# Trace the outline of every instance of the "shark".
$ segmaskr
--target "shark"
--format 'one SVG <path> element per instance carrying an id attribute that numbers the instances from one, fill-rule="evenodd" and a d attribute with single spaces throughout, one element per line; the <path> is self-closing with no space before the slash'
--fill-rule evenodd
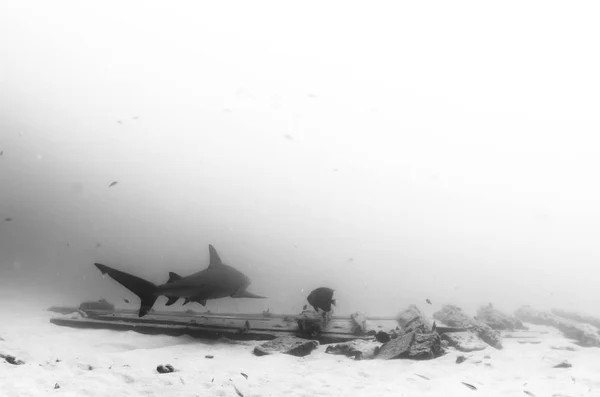
<path id="1" fill-rule="evenodd" d="M 246 290 L 252 282 L 246 275 L 223 262 L 215 248 L 209 244 L 209 252 L 210 258 L 208 267 L 200 271 L 184 277 L 171 272 L 169 279 L 166 283 L 158 285 L 138 277 L 99 263 L 93 263 L 103 275 L 107 275 L 132 292 L 140 298 L 140 305 L 138 316 L 143 318 L 151 309 L 159 296 L 165 296 L 169 299 L 166 305 L 171 305 L 181 298 L 185 299 L 184 305 L 191 301 L 198 302 L 204 306 L 208 300 L 230 297 L 235 298 L 246 298 L 263 299 L 267 297 L 254 294 Z"/>

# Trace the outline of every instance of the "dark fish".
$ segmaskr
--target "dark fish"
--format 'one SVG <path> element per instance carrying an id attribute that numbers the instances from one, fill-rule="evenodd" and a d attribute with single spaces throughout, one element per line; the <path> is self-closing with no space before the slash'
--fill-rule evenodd
<path id="1" fill-rule="evenodd" d="M 130 302 L 128 299 L 124 298 L 123 297 L 124 302 L 129 304 Z"/>
<path id="2" fill-rule="evenodd" d="M 470 384 L 463 382 L 462 383 L 462 384 L 469 388 L 473 390 L 477 390 L 478 389 L 474 386 Z"/>
<path id="3" fill-rule="evenodd" d="M 117 181 L 113 181 L 109 186 L 109 187 L 113 187 L 113 186 L 117 185 L 118 182 Z"/>
<path id="4" fill-rule="evenodd" d="M 308 305 L 305 304 L 303 307 L 303 310 L 306 310 Z"/>
<path id="5" fill-rule="evenodd" d="M 0 156 L 4 155 L 3 154 L 3 151 L 0 151 Z"/>
<path id="6" fill-rule="evenodd" d="M 326 287 L 321 287 L 312 291 L 307 298 L 310 305 L 318 312 L 318 307 L 325 312 L 330 312 L 332 308 L 331 307 L 332 304 L 335 305 L 335 301 L 333 297 L 334 290 Z"/>
<path id="7" fill-rule="evenodd" d="M 523 391 L 523 392 L 528 395 L 532 397 L 536 397 L 533 393 L 526 390 Z"/>
<path id="8" fill-rule="evenodd" d="M 247 379 L 248 379 L 248 375 L 244 373 L 241 373 L 241 375 L 245 377 Z"/>
<path id="9" fill-rule="evenodd" d="M 426 302 L 431 305 L 433 303 L 428 299 L 426 299 Z"/>
<path id="10" fill-rule="evenodd" d="M 382 343 L 385 343 L 391 340 L 390 335 L 383 331 L 378 331 L 375 336 L 376 340 Z"/>
<path id="11" fill-rule="evenodd" d="M 430 378 L 426 377 L 426 376 L 415 373 L 415 375 L 427 380 L 430 380 Z"/>
<path id="12" fill-rule="evenodd" d="M 4 219 L 6 222 L 9 222 L 13 220 L 12 218 L 8 217 Z"/>
<path id="13" fill-rule="evenodd" d="M 232 385 L 236 393 L 239 397 L 244 397 L 243 393 L 234 385 Z"/>

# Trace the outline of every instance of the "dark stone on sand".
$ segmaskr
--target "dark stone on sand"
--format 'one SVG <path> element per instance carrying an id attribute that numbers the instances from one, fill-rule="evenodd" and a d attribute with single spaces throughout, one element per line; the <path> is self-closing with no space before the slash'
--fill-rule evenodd
<path id="1" fill-rule="evenodd" d="M 418 333 L 414 331 L 394 339 L 382 345 L 376 358 L 381 359 L 410 359 L 421 360 L 432 359 L 440 356 L 444 353 L 441 344 L 440 336 L 436 333 Z"/>
<path id="2" fill-rule="evenodd" d="M 301 357 L 308 355 L 319 346 L 319 342 L 314 340 L 308 340 L 290 336 L 282 336 L 284 337 L 279 337 L 264 343 L 254 348 L 254 354 L 258 356 L 262 356 L 277 353 L 281 353 Z"/>
<path id="3" fill-rule="evenodd" d="M 454 305 L 444 305 L 441 310 L 434 313 L 433 316 L 438 321 L 451 327 L 459 327 L 474 333 L 486 343 L 491 346 L 498 349 L 502 349 L 502 344 L 500 334 L 488 325 L 480 321 L 478 321 L 468 316 L 458 307 Z"/>
<path id="4" fill-rule="evenodd" d="M 160 374 L 175 372 L 175 370 L 173 366 L 169 364 L 165 365 L 160 365 L 156 368 L 157 372 L 162 373 Z"/>
<path id="5" fill-rule="evenodd" d="M 25 362 L 16 358 L 15 356 L 9 355 L 0 354 L 0 358 L 2 358 L 8 363 L 14 365 L 20 365 L 25 364 Z"/>
<path id="6" fill-rule="evenodd" d="M 467 360 L 468 359 L 464 356 L 460 355 L 461 356 L 457 356 L 456 360 L 456 364 L 461 364 L 463 362 Z"/>
<path id="7" fill-rule="evenodd" d="M 396 317 L 396 319 L 403 332 L 407 334 L 411 332 L 422 333 L 430 333 L 432 329 L 432 325 L 419 310 L 416 305 L 412 304 L 408 306 L 408 308 L 400 312 Z"/>
<path id="8" fill-rule="evenodd" d="M 98 301 L 90 301 L 84 302 L 80 304 L 79 309 L 83 311 L 88 310 L 99 310 L 114 311 L 115 308 L 113 304 L 110 303 L 103 299 L 102 299 Z"/>
<path id="9" fill-rule="evenodd" d="M 205 358 L 208 359 L 212 359 L 215 357 L 212 355 L 205 355 Z"/>
<path id="10" fill-rule="evenodd" d="M 551 313 L 536 310 L 528 306 L 524 306 L 515 311 L 515 316 L 524 322 L 528 322 L 534 324 L 552 326 L 560 330 L 565 337 L 573 339 L 577 341 L 579 345 L 586 347 L 600 347 L 600 334 L 596 328 L 589 324 L 578 323 L 574 321 L 563 318 Z"/>
<path id="11" fill-rule="evenodd" d="M 379 342 L 364 340 L 355 340 L 353 341 L 330 345 L 325 349 L 327 354 L 342 355 L 356 359 L 354 360 L 372 359 L 376 356 L 381 346 Z"/>
<path id="12" fill-rule="evenodd" d="M 527 329 L 519 319 L 512 317 L 496 309 L 491 305 L 491 304 L 480 308 L 477 313 L 477 320 L 489 326 L 495 330 L 510 330 L 510 331 Z"/>
<path id="13" fill-rule="evenodd" d="M 582 323 L 589 324 L 596 327 L 596 328 L 600 329 L 600 317 L 592 316 L 587 314 L 571 311 L 554 308 L 551 309 L 551 313 L 564 318 Z"/>
<path id="14" fill-rule="evenodd" d="M 451 346 L 462 352 L 468 352 L 484 350 L 488 345 L 475 334 L 471 332 L 457 332 L 455 333 L 449 333 L 442 335 L 441 339 L 448 341 L 449 346 Z"/>
<path id="15" fill-rule="evenodd" d="M 562 362 L 552 367 L 555 368 L 569 368 L 573 366 L 566 360 Z"/>

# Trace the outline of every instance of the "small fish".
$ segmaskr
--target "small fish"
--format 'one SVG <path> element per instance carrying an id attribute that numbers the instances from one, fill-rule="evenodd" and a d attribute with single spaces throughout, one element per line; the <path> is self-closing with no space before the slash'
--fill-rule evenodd
<path id="1" fill-rule="evenodd" d="M 428 299 L 426 299 L 426 302 L 431 305 L 433 303 Z"/>
<path id="2" fill-rule="evenodd" d="M 117 185 L 117 183 L 119 182 L 116 181 L 112 182 L 109 186 L 109 187 L 113 187 L 113 186 Z"/>
<path id="3" fill-rule="evenodd" d="M 284 134 L 283 136 L 287 139 L 292 141 L 294 140 L 293 136 L 292 136 L 288 134 Z"/>
<path id="4" fill-rule="evenodd" d="M 124 302 L 129 304 L 130 302 L 128 299 L 124 298 L 123 297 Z"/>
<path id="5" fill-rule="evenodd" d="M 247 379 L 248 379 L 248 375 L 242 372 L 243 373 L 239 373 L 246 378 Z"/>
<path id="6" fill-rule="evenodd" d="M 464 385 L 469 388 L 473 390 L 477 390 L 478 389 L 474 386 L 465 382 L 460 382 Z"/>
<path id="7" fill-rule="evenodd" d="M 3 156 L 3 151 L 0 151 L 0 156 Z"/>
<path id="8" fill-rule="evenodd" d="M 308 295 L 307 299 L 310 304 L 317 312 L 319 308 L 325 312 L 330 312 L 332 308 L 331 306 L 335 305 L 336 301 L 333 297 L 334 290 L 326 287 L 321 287 L 314 290 Z"/>
<path id="9" fill-rule="evenodd" d="M 96 248 L 98 248 L 102 246 L 102 243 L 97 243 L 96 246 Z"/>
<path id="10" fill-rule="evenodd" d="M 214 376 L 211 381 L 212 384 L 214 381 Z"/>
<path id="11" fill-rule="evenodd" d="M 532 397 L 536 397 L 534 393 L 533 395 L 533 393 L 526 390 L 523 390 L 524 393 Z"/>
<path id="12" fill-rule="evenodd" d="M 132 118 L 133 120 L 137 120 L 140 118 L 137 116 L 133 116 Z"/>
<path id="13" fill-rule="evenodd" d="M 307 309 L 308 305 L 305 304 L 303 307 L 303 311 Z"/>
<path id="14" fill-rule="evenodd" d="M 122 125 L 123 123 L 123 121 L 122 120 L 118 120 L 117 123 Z"/>
<path id="15" fill-rule="evenodd" d="M 415 375 L 427 380 L 430 380 L 430 378 L 426 377 L 426 376 L 415 373 Z"/>
<path id="16" fill-rule="evenodd" d="M 4 219 L 6 222 L 11 222 L 13 219 L 10 217 L 8 217 Z"/>

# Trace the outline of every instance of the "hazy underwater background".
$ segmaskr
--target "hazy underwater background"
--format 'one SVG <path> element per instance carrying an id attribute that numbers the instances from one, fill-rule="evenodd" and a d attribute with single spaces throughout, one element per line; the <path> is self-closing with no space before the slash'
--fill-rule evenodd
<path id="1" fill-rule="evenodd" d="M 223 299 L 207 303 L 210 311 L 299 312 L 311 289 L 324 285 L 336 289 L 338 315 L 361 310 L 373 315 L 393 315 L 412 302 L 427 310 L 426 301 L 457 304 L 470 311 L 489 302 L 510 311 L 525 303 L 539 308 L 564 307 L 599 314 L 598 263 L 600 259 L 600 97 L 598 4 L 504 2 L 500 4 L 383 2 L 374 4 L 306 2 L 127 2 L 23 1 L 0 4 L 0 295 L 2 304 L 27 297 L 54 304 L 100 298 L 137 308 L 138 299 L 111 279 L 103 279 L 93 263 L 102 262 L 155 282 L 165 282 L 169 270 L 188 275 L 208 266 L 208 244 L 213 244 L 224 260 L 252 278 L 251 291 L 271 298 L 266 300 Z"/>

